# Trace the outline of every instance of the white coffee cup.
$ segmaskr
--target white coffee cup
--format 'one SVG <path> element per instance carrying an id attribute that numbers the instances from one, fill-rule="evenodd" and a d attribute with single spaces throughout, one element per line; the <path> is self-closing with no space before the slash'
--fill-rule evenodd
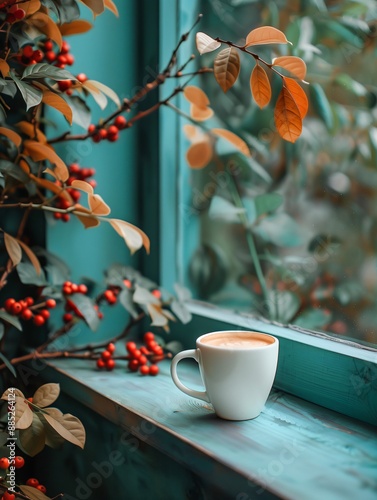
<path id="1" fill-rule="evenodd" d="M 179 389 L 190 396 L 203 400 L 212 404 L 218 417 L 229 420 L 245 420 L 252 419 L 258 416 L 264 407 L 272 387 L 277 367 L 279 343 L 278 339 L 270 335 L 251 331 L 219 331 L 203 335 L 196 340 L 196 349 L 186 350 L 179 353 L 173 358 L 171 365 L 171 375 L 174 382 Z M 198 363 L 204 385 L 206 391 L 199 391 L 188 388 L 180 380 L 177 373 L 177 364 L 184 358 L 194 358 Z"/>

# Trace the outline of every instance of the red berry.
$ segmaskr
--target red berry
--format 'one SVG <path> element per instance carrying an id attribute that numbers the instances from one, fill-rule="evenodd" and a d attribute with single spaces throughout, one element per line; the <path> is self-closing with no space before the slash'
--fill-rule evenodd
<path id="1" fill-rule="evenodd" d="M 56 301 L 53 299 L 47 299 L 46 302 L 46 307 L 50 309 L 55 308 L 56 306 Z"/>
<path id="2" fill-rule="evenodd" d="M 56 59 L 56 54 L 51 50 L 46 52 L 45 55 L 46 60 L 51 63 L 55 61 Z"/>
<path id="3" fill-rule="evenodd" d="M 151 353 L 150 352 L 147 348 L 148 347 L 142 346 L 141 345 L 140 350 L 143 355 L 147 355 Z"/>
<path id="4" fill-rule="evenodd" d="M 58 82 L 58 84 L 59 90 L 63 92 L 72 87 L 72 81 L 70 80 L 62 80 Z"/>
<path id="5" fill-rule="evenodd" d="M 42 61 L 44 57 L 44 53 L 40 50 L 35 50 L 32 56 L 34 61 L 35 60 L 36 62 L 40 62 Z"/>
<path id="6" fill-rule="evenodd" d="M 20 456 L 16 456 L 14 460 L 14 464 L 16 469 L 21 468 L 24 466 L 25 462 L 24 458 Z"/>
<path id="7" fill-rule="evenodd" d="M 126 279 L 124 279 L 123 282 L 125 286 L 125 287 L 130 289 L 132 286 L 132 284 L 130 280 Z"/>
<path id="8" fill-rule="evenodd" d="M 110 142 L 116 142 L 119 138 L 119 134 L 110 135 L 108 134 L 107 140 Z"/>
<path id="9" fill-rule="evenodd" d="M 95 132 L 96 130 L 96 125 L 92 124 L 90 124 L 88 128 L 88 133 L 91 134 Z"/>
<path id="10" fill-rule="evenodd" d="M 139 359 L 142 354 L 140 350 L 139 349 L 135 349 L 132 353 L 132 355 L 135 359 Z"/>
<path id="11" fill-rule="evenodd" d="M 147 347 L 151 350 L 153 350 L 157 345 L 158 347 L 158 343 L 154 340 L 150 340 L 146 342 Z"/>
<path id="12" fill-rule="evenodd" d="M 1 457 L 3 458 L 0 458 L 0 469 L 8 469 L 9 465 L 9 459 L 5 457 Z"/>
<path id="13" fill-rule="evenodd" d="M 120 130 L 124 129 L 126 127 L 127 121 L 125 117 L 121 115 L 120 115 L 115 118 L 114 123 L 115 127 L 117 127 L 119 131 Z"/>
<path id="14" fill-rule="evenodd" d="M 72 174 L 77 175 L 80 171 L 80 165 L 77 163 L 72 163 L 69 167 L 69 172 Z M 69 80 L 70 82 L 72 81 L 70 80 Z"/>
<path id="15" fill-rule="evenodd" d="M 140 365 L 146 365 L 148 361 L 146 356 L 143 354 L 142 354 L 138 357 L 138 361 Z"/>
<path id="16" fill-rule="evenodd" d="M 93 179 L 89 180 L 88 182 L 93 188 L 94 189 L 96 188 L 97 184 L 97 182 Z"/>
<path id="17" fill-rule="evenodd" d="M 138 360 L 134 359 L 133 359 L 129 361 L 128 366 L 129 370 L 135 372 L 137 371 L 139 367 L 139 363 Z"/>
<path id="18" fill-rule="evenodd" d="M 70 50 L 70 45 L 64 40 L 61 47 L 60 53 L 63 54 L 67 54 Z"/>
<path id="19" fill-rule="evenodd" d="M 95 143 L 99 143 L 101 140 L 101 138 L 99 134 L 98 133 L 92 136 L 92 138 L 93 142 Z"/>
<path id="20" fill-rule="evenodd" d="M 157 345 L 158 346 L 153 347 L 153 349 L 152 349 L 155 354 L 160 356 L 161 355 L 164 353 L 163 348 L 161 346 Z"/>
<path id="21" fill-rule="evenodd" d="M 27 297 L 26 296 L 25 301 L 27 304 L 27 306 L 32 306 L 34 303 L 34 299 L 31 297 Z"/>
<path id="22" fill-rule="evenodd" d="M 108 359 L 106 362 L 106 370 L 111 371 L 115 368 L 116 363 L 115 363 L 114 359 Z"/>
<path id="23" fill-rule="evenodd" d="M 88 289 L 86 285 L 84 284 L 79 284 L 78 287 L 78 293 L 85 294 L 88 292 Z"/>
<path id="24" fill-rule="evenodd" d="M 97 367 L 100 369 L 106 368 L 105 367 L 105 361 L 101 358 L 99 358 L 96 363 Z"/>
<path id="25" fill-rule="evenodd" d="M 16 302 L 17 301 L 13 298 L 9 298 L 5 301 L 4 305 L 6 310 L 9 312 L 11 311 L 13 306 Z"/>
<path id="26" fill-rule="evenodd" d="M 154 333 L 150 332 L 146 332 L 143 337 L 145 343 L 146 342 L 151 341 L 155 339 L 155 337 Z"/>
<path id="27" fill-rule="evenodd" d="M 37 489 L 43 493 L 45 494 L 47 490 L 45 486 L 41 484 L 39 484 L 36 486 L 36 490 Z"/>
<path id="28" fill-rule="evenodd" d="M 107 130 L 107 135 L 110 136 L 114 135 L 118 135 L 119 129 L 114 125 L 110 125 Z"/>
<path id="29" fill-rule="evenodd" d="M 25 10 L 21 9 L 18 9 L 14 11 L 13 14 L 15 16 L 16 20 L 22 20 L 26 15 L 26 14 Z"/>
<path id="30" fill-rule="evenodd" d="M 70 313 L 65 313 L 63 316 L 63 321 L 66 323 L 68 323 L 72 321 L 73 319 L 73 315 Z"/>
<path id="31" fill-rule="evenodd" d="M 106 350 L 104 350 L 101 354 L 101 356 L 104 361 L 108 360 L 112 357 L 112 353 L 110 351 Z"/>
<path id="32" fill-rule="evenodd" d="M 44 50 L 47 51 L 51 51 L 53 48 L 53 44 L 51 40 L 47 40 L 44 44 Z"/>
<path id="33" fill-rule="evenodd" d="M 160 290 L 156 289 L 151 292 L 153 296 L 154 295 L 158 300 L 159 298 L 160 300 L 162 295 Z"/>
<path id="34" fill-rule="evenodd" d="M 110 304 L 114 304 L 116 301 L 117 300 L 115 295 L 113 291 L 108 289 L 108 290 L 105 291 L 103 295 L 104 295 L 104 297 L 107 301 Z"/>
<path id="35" fill-rule="evenodd" d="M 71 54 L 66 54 L 65 58 L 66 56 L 67 65 L 71 66 L 72 65 L 73 65 L 75 60 L 73 55 Z"/>
<path id="36" fill-rule="evenodd" d="M 76 283 L 72 283 L 71 287 L 72 293 L 77 293 L 78 291 L 78 285 Z"/>
<path id="37" fill-rule="evenodd" d="M 16 302 L 12 305 L 11 312 L 13 315 L 17 315 L 20 314 L 23 309 L 22 304 L 21 306 L 20 302 Z"/>
<path id="38" fill-rule="evenodd" d="M 108 344 L 106 349 L 111 353 L 115 352 L 116 348 L 116 347 L 114 343 L 110 343 Z"/>
<path id="39" fill-rule="evenodd" d="M 29 309 L 24 309 L 21 314 L 22 319 L 26 320 L 26 321 L 31 319 L 33 316 L 33 314 L 31 310 Z"/>
<path id="40" fill-rule="evenodd" d="M 22 52 L 23 56 L 28 57 L 26 58 L 31 58 L 33 56 L 34 50 L 31 45 L 26 45 L 28 46 L 23 47 Z"/>
<path id="41" fill-rule="evenodd" d="M 150 371 L 150 367 L 146 365 L 141 365 L 143 366 L 140 366 L 139 370 L 140 374 L 144 375 L 148 375 Z"/>
<path id="42" fill-rule="evenodd" d="M 49 319 L 50 315 L 50 312 L 46 309 L 42 309 L 39 314 L 46 320 Z"/>
<path id="43" fill-rule="evenodd" d="M 36 488 L 39 484 L 39 481 L 35 478 L 29 478 L 26 482 L 27 485 L 31 486 Z"/>
<path id="44" fill-rule="evenodd" d="M 76 76 L 76 77 L 79 82 L 83 83 L 88 80 L 88 78 L 85 73 L 81 73 Z"/>
<path id="45" fill-rule="evenodd" d="M 71 286 L 65 285 L 64 284 L 62 290 L 63 294 L 69 295 L 72 294 L 72 290 Z"/>
<path id="46" fill-rule="evenodd" d="M 44 317 L 40 314 L 38 314 L 34 316 L 33 321 L 36 326 L 41 326 L 46 323 L 44 322 L 46 321 Z"/>
<path id="47" fill-rule="evenodd" d="M 10 491 L 6 491 L 3 493 L 3 497 L 2 495 L 1 500 L 15 500 L 16 498 L 15 494 L 11 493 L 8 492 Z"/>
<path id="48" fill-rule="evenodd" d="M 56 212 L 53 214 L 54 218 L 58 220 L 62 218 L 62 214 L 60 212 Z"/>
<path id="49" fill-rule="evenodd" d="M 159 368 L 158 366 L 154 364 L 149 367 L 149 374 L 153 376 L 157 375 L 159 372 Z"/>
<path id="50" fill-rule="evenodd" d="M 16 18 L 14 14 L 12 13 L 8 13 L 6 19 L 7 22 L 11 24 L 13 24 L 16 20 Z"/>
<path id="51" fill-rule="evenodd" d="M 137 349 L 136 343 L 131 341 L 126 343 L 126 350 L 131 354 L 133 354 Z"/>
<path id="52" fill-rule="evenodd" d="M 59 65 L 63 65 L 67 64 L 67 59 L 65 55 L 63 55 L 61 54 L 57 56 L 57 61 Z"/>

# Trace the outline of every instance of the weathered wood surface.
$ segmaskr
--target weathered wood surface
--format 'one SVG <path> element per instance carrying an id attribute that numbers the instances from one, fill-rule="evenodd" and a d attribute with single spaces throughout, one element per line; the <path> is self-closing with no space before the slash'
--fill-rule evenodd
<path id="1" fill-rule="evenodd" d="M 214 415 L 211 406 L 180 393 L 171 380 L 168 361 L 161 364 L 161 373 L 156 377 L 143 377 L 120 368 L 109 374 L 90 368 L 87 363 L 62 360 L 47 368 L 46 375 L 51 380 L 59 382 L 63 390 L 71 396 L 124 429 L 125 440 L 132 436 L 153 446 L 193 471 L 212 480 L 230 499 L 245 500 L 257 498 L 282 498 L 294 500 L 377 500 L 377 428 L 304 401 L 280 391 L 273 391 L 262 414 L 255 420 L 240 422 L 223 421 Z M 190 363 L 180 363 L 180 376 L 189 386 L 200 387 L 200 378 L 198 371 Z"/>

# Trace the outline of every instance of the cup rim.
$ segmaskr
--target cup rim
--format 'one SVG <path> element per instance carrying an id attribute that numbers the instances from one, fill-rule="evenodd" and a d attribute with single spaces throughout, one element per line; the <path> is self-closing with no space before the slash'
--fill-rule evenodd
<path id="1" fill-rule="evenodd" d="M 232 347 L 231 351 L 236 351 L 257 350 L 261 350 L 270 348 L 275 345 L 278 345 L 279 341 L 275 336 L 262 332 L 251 330 L 218 330 L 220 331 L 208 332 L 197 338 L 196 345 L 199 346 L 211 349 L 224 350 L 229 350 L 229 348 L 225 346 L 219 346 L 202 343 L 202 338 L 218 334 L 236 333 L 237 334 L 255 334 L 258 336 L 268 337 L 273 340 L 270 344 L 262 346 L 248 347 Z"/>

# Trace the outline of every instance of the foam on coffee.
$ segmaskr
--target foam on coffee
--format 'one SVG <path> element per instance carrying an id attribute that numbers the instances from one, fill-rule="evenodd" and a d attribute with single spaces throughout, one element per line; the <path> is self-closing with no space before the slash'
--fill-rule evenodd
<path id="1" fill-rule="evenodd" d="M 201 343 L 208 345 L 230 349 L 245 349 L 265 347 L 273 343 L 274 339 L 271 337 L 260 334 L 256 332 L 255 333 L 245 332 L 220 332 L 201 339 Z"/>

